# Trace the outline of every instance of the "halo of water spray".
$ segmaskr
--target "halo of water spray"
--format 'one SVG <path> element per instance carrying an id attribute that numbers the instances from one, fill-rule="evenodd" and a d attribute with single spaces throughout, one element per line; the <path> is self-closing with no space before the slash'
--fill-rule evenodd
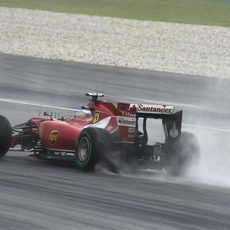
<path id="1" fill-rule="evenodd" d="M 230 186 L 230 150 L 229 152 L 230 146 L 230 132 L 223 132 L 215 130 L 211 130 L 207 131 L 208 130 L 197 129 L 196 134 L 199 140 L 201 149 L 201 155 L 199 164 L 191 169 L 186 176 L 188 178 L 202 183 L 221 186 Z"/>

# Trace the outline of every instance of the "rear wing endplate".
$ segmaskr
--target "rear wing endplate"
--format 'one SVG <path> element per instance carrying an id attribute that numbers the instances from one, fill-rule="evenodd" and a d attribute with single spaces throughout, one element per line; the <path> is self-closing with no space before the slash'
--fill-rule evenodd
<path id="1" fill-rule="evenodd" d="M 139 118 L 143 118 L 143 125 L 144 131 L 146 128 L 146 120 L 149 118 L 158 119 L 162 119 L 162 125 L 163 125 L 166 138 L 175 138 L 179 136 L 181 132 L 182 120 L 182 116 L 183 112 L 181 109 L 180 111 L 167 113 L 168 112 L 150 112 L 144 111 L 146 112 L 137 111 L 136 115 L 137 121 L 137 126 L 138 124 L 138 120 Z"/>

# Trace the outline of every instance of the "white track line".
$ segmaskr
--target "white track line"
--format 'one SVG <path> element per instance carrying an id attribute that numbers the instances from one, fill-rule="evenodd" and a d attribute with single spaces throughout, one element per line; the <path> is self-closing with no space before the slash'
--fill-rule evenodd
<path id="1" fill-rule="evenodd" d="M 215 131 L 226 132 L 230 132 L 230 129 L 226 129 L 211 127 L 197 125 L 183 124 L 184 127 L 188 127 L 198 129 L 205 129 Z"/>
<path id="2" fill-rule="evenodd" d="M 0 102 L 13 103 L 17 104 L 28 105 L 32 106 L 41 107 L 57 109 L 69 111 L 76 111 L 77 109 L 70 108 L 64 107 L 53 106 L 44 104 L 40 104 L 32 102 L 27 101 L 19 100 L 12 99 L 0 98 Z M 186 127 L 198 129 L 203 129 L 215 131 L 222 132 L 230 132 L 230 129 L 225 129 L 212 127 L 196 125 L 187 124 L 183 124 L 184 127 Z"/>
<path id="3" fill-rule="evenodd" d="M 77 109 L 70 108 L 64 107 L 52 106 L 44 104 L 42 104 L 26 101 L 20 100 L 10 99 L 0 98 L 0 102 L 12 103 L 17 104 L 27 105 L 39 107 L 43 107 L 57 109 L 69 111 L 76 111 Z"/>

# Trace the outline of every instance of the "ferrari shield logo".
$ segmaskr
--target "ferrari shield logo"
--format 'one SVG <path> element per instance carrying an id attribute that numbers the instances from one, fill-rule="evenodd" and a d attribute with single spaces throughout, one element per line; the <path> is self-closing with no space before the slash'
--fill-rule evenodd
<path id="1" fill-rule="evenodd" d="M 51 145 L 55 144 L 57 140 L 59 131 L 57 130 L 52 130 L 49 135 L 48 140 Z"/>
<path id="2" fill-rule="evenodd" d="M 93 123 L 97 123 L 98 122 L 100 118 L 100 114 L 98 113 L 96 113 L 93 120 Z"/>

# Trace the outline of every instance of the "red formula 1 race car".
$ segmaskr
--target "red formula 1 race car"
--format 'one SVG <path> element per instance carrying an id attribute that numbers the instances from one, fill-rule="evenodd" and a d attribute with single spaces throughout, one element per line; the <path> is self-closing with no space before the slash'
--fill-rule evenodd
<path id="1" fill-rule="evenodd" d="M 104 159 L 109 160 L 110 152 L 119 152 L 119 159 L 125 162 L 135 162 L 135 164 L 146 165 L 165 169 L 172 174 L 181 174 L 187 167 L 189 163 L 197 159 L 199 152 L 199 146 L 197 140 L 193 134 L 185 132 L 181 132 L 182 116 L 182 111 L 175 111 L 175 106 L 141 104 L 119 103 L 106 102 L 98 99 L 105 95 L 98 93 L 87 93 L 86 95 L 91 97 L 89 104 L 76 111 L 76 115 L 70 118 L 59 117 L 55 118 L 50 114 L 44 113 L 44 116 L 32 118 L 28 121 L 22 124 L 11 127 L 9 121 L 4 117 L 0 115 L 0 157 L 4 156 L 11 147 L 12 150 L 29 151 L 33 152 L 33 155 L 41 159 L 71 160 L 75 161 L 77 166 L 84 170 L 92 170 L 97 162 Z M 150 119 L 160 121 L 164 136 L 162 142 L 155 142 L 150 144 L 150 140 L 147 123 Z M 159 131 L 152 127 L 151 132 Z"/>

